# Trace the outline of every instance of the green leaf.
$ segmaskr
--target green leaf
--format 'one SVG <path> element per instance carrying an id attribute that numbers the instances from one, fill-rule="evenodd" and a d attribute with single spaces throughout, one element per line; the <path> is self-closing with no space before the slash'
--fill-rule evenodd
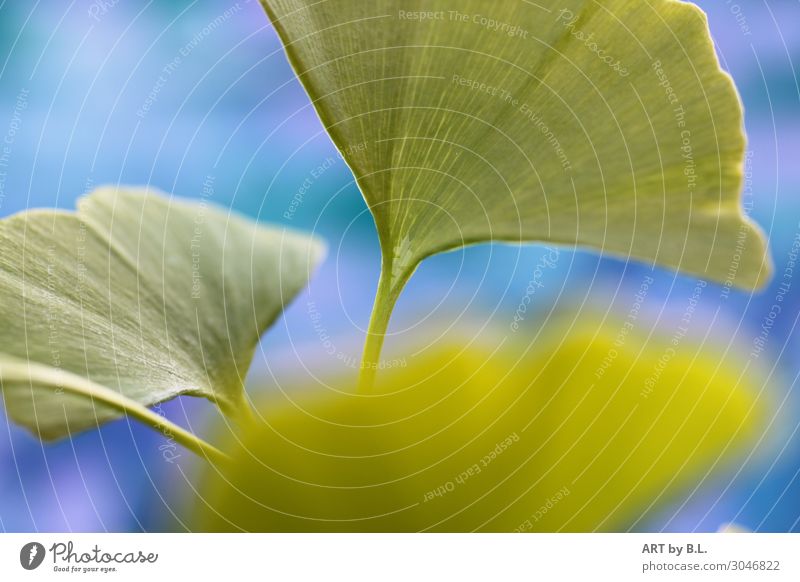
<path id="1" fill-rule="evenodd" d="M 7 407 L 18 414 L 17 420 L 29 426 L 40 426 L 38 417 L 45 419 L 52 414 L 63 414 L 65 423 L 69 423 L 69 417 L 74 416 L 76 409 L 83 410 L 82 415 L 87 417 L 102 416 L 100 412 L 126 414 L 160 431 L 199 455 L 218 462 L 228 462 L 229 457 L 216 448 L 143 405 L 127 398 L 121 393 L 60 369 L 42 365 L 0 354 L 0 379 Z M 42 407 L 39 400 L 48 405 L 58 402 L 62 409 L 52 412 Z M 38 409 L 33 408 L 31 401 L 33 397 L 37 398 Z"/>
<path id="2" fill-rule="evenodd" d="M 748 454 L 761 436 L 769 407 L 763 395 L 765 371 L 752 367 L 733 347 L 724 355 L 709 339 L 698 345 L 686 337 L 675 344 L 670 334 L 640 324 L 629 330 L 623 317 L 582 315 L 577 321 L 559 320 L 534 342 L 504 341 L 502 331 L 489 328 L 467 346 L 462 339 L 446 339 L 408 359 L 408 367 L 388 370 L 370 397 L 329 389 L 341 384 L 328 378 L 313 390 L 284 390 L 261 402 L 263 423 L 251 425 L 243 438 L 231 436 L 234 461 L 220 471 L 211 467 L 197 486 L 201 494 L 184 510 L 199 531 L 614 531 L 644 527 L 641 520 L 736 465 L 733 461 Z"/>
<path id="3" fill-rule="evenodd" d="M 141 418 L 145 407 L 185 394 L 209 398 L 228 415 L 247 414 L 248 406 L 242 385 L 260 336 L 306 283 L 311 270 L 325 253 L 322 244 L 309 237 L 259 225 L 204 202 L 183 202 L 148 189 L 100 188 L 79 201 L 77 213 L 34 209 L 0 221 L 0 301 L 3 307 L 0 337 L 0 381 L 9 416 L 44 439 L 58 439 L 129 413 Z"/>
<path id="4" fill-rule="evenodd" d="M 740 102 L 730 77 L 720 70 L 703 13 L 694 5 L 673 0 L 609 0 L 601 2 L 554 0 L 488 2 L 481 0 L 381 0 L 371 1 L 261 0 L 285 45 L 286 53 L 331 136 L 349 164 L 374 217 L 382 246 L 382 274 L 365 354 L 366 363 L 376 362 L 391 310 L 404 284 L 421 260 L 433 254 L 484 241 L 547 241 L 592 248 L 607 254 L 659 264 L 748 289 L 764 285 L 771 268 L 762 234 L 739 208 L 745 143 Z"/>

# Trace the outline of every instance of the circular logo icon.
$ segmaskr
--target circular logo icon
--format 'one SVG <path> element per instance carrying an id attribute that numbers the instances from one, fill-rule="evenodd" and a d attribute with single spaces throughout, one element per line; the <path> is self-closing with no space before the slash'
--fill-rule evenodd
<path id="1" fill-rule="evenodd" d="M 23 568 L 27 570 L 33 570 L 40 566 L 45 557 L 45 549 L 43 545 L 37 542 L 29 542 L 23 546 L 20 552 L 20 562 Z"/>

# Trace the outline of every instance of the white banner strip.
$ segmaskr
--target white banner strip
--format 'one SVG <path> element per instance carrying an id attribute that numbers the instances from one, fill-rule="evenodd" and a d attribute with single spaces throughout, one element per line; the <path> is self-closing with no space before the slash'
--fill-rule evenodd
<path id="1" fill-rule="evenodd" d="M 717 580 L 800 581 L 800 536 L 791 534 L 730 534 L 351 534 L 339 535 L 309 534 L 0 534 L 0 580 L 185 580 L 246 580 L 401 581 L 452 580 L 456 581 L 517 580 Z"/>

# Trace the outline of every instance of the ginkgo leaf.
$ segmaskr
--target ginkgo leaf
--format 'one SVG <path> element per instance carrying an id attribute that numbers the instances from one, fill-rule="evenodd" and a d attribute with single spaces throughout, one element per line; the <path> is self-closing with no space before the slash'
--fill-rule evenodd
<path id="1" fill-rule="evenodd" d="M 182 394 L 206 397 L 231 416 L 248 409 L 242 384 L 260 336 L 306 283 L 311 270 L 325 253 L 323 245 L 311 237 L 265 227 L 202 202 L 191 204 L 145 189 L 100 188 L 79 201 L 77 213 L 49 210 L 30 210 L 0 221 L 0 379 L 9 416 L 42 438 L 57 439 L 117 417 L 134 406 L 146 407 Z"/>
<path id="2" fill-rule="evenodd" d="M 420 260 L 432 254 L 483 241 L 545 241 L 590 247 L 612 255 L 643 260 L 749 289 L 763 285 L 771 269 L 762 234 L 739 208 L 745 143 L 740 102 L 730 77 L 720 70 L 703 13 L 696 6 L 676 0 L 504 0 L 372 0 L 262 0 L 296 71 L 322 121 L 351 168 L 374 217 L 383 253 L 382 274 L 365 352 L 367 362 L 376 361 L 393 303 Z"/>
<path id="3" fill-rule="evenodd" d="M 732 347 L 725 356 L 709 341 L 699 345 L 684 337 L 676 346 L 671 335 L 636 327 L 620 343 L 619 334 L 627 320 L 583 314 L 577 322 L 555 322 L 533 345 L 504 341 L 502 331 L 487 329 L 481 340 L 468 344 L 449 338 L 418 352 L 408 367 L 388 370 L 371 396 L 331 391 L 326 385 L 340 386 L 334 379 L 314 390 L 285 390 L 264 399 L 259 407 L 263 423 L 252 424 L 231 448 L 235 460 L 221 470 L 208 469 L 199 487 L 202 495 L 186 509 L 200 531 L 541 531 L 618 531 L 641 526 L 649 514 L 698 487 L 708 476 L 730 467 L 733 459 L 751 452 L 763 430 L 768 405 L 763 394 L 764 371 L 753 367 Z"/>
<path id="4" fill-rule="evenodd" d="M 87 379 L 59 369 L 19 359 L 0 353 L 0 384 L 6 405 L 15 421 L 28 427 L 40 427 L 46 431 L 52 423 L 47 419 L 62 417 L 67 425 L 72 417 L 99 418 L 113 414 L 126 414 L 141 421 L 187 447 L 194 452 L 211 460 L 226 462 L 229 457 L 190 432 L 176 425 L 160 414 L 110 388 L 96 384 Z M 55 432 L 54 437 L 62 436 L 60 432 Z M 47 436 L 41 431 L 37 431 L 40 436 Z"/>

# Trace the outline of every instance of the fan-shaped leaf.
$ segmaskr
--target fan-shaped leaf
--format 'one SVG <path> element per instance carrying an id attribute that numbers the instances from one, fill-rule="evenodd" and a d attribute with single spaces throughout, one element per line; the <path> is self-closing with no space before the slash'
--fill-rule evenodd
<path id="1" fill-rule="evenodd" d="M 760 287 L 767 279 L 770 267 L 761 233 L 742 213 L 739 204 L 745 143 L 740 103 L 730 78 L 720 70 L 703 13 L 696 6 L 674 0 L 502 0 L 375 0 L 261 0 L 284 43 L 289 58 L 328 131 L 352 169 L 375 220 L 383 252 L 383 273 L 370 330 L 382 337 L 394 300 L 419 261 L 431 254 L 482 241 L 546 241 L 592 247 L 605 253 L 657 263 L 744 288 Z M 381 339 L 364 353 L 368 362 L 377 360 Z"/>
<path id="2" fill-rule="evenodd" d="M 0 335 L 0 378 L 9 415 L 44 439 L 59 438 L 117 417 L 138 405 L 137 410 L 183 394 L 207 397 L 231 415 L 247 406 L 242 385 L 260 335 L 275 320 L 289 300 L 305 286 L 310 270 L 324 254 L 322 244 L 308 237 L 264 227 L 206 204 L 178 201 L 147 190 L 101 188 L 79 201 L 77 213 L 43 210 L 24 212 L 0 221 L 0 304 L 3 308 Z"/>

